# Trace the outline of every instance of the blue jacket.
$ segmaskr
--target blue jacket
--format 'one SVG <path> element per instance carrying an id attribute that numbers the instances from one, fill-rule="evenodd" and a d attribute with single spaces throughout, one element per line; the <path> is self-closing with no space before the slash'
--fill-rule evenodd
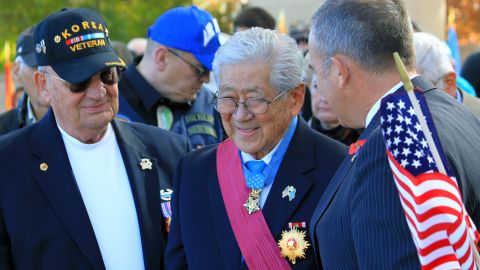
<path id="1" fill-rule="evenodd" d="M 105 268 L 91 223 L 73 174 L 62 138 L 51 109 L 41 121 L 29 127 L 12 132 L 0 138 L 0 170 L 2 174 L 0 178 L 0 269 L 96 269 L 100 270 Z M 166 239 L 165 222 L 162 216 L 160 194 L 161 186 L 170 185 L 174 167 L 181 156 L 189 150 L 188 142 L 185 138 L 162 130 L 141 124 L 129 124 L 114 120 L 112 124 L 130 183 L 136 209 L 143 250 L 145 269 L 155 270 L 163 268 L 164 243 Z M 149 158 L 153 164 L 152 170 L 141 170 L 139 163 L 142 158 Z M 43 162 L 49 166 L 47 170 L 40 169 Z"/>
<path id="2" fill-rule="evenodd" d="M 229 220 L 223 200 L 216 172 L 216 146 L 208 146 L 184 157 L 177 168 L 174 183 L 174 192 L 172 198 L 173 217 L 166 252 L 166 269 L 178 269 L 224 269 L 229 270 L 247 268 L 238 245 Z M 280 240 L 282 231 L 289 229 L 288 222 L 307 222 L 306 235 L 305 241 L 309 239 L 308 229 L 310 225 L 310 219 L 317 203 L 333 174 L 346 154 L 346 146 L 314 131 L 301 118 L 276 176 L 262 211 L 273 236 L 276 241 Z M 308 247 L 305 259 L 297 259 L 296 264 L 289 264 L 294 269 L 315 269 L 316 265 L 312 248 Z M 288 186 L 293 186 L 296 190 L 295 198 L 291 201 L 287 198 L 282 198 L 282 192 Z"/>

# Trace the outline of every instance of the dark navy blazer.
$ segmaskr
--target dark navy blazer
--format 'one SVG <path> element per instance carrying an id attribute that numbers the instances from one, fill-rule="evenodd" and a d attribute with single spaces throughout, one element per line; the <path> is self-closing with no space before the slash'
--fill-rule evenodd
<path id="1" fill-rule="evenodd" d="M 76 184 L 61 135 L 57 127 L 53 113 L 50 110 L 40 122 L 29 127 L 4 135 L 0 141 L 0 269 L 105 269 L 95 235 L 80 193 Z M 114 120 L 112 123 L 131 187 L 138 218 L 144 256 L 145 269 L 161 269 L 163 265 L 163 257 L 165 237 L 161 232 L 165 230 L 160 207 L 160 187 L 163 181 L 171 181 L 175 165 L 182 155 L 189 150 L 189 145 L 185 137 L 142 124 L 129 124 Z M 141 170 L 140 163 L 141 158 L 148 158 L 153 163 L 152 170 Z M 48 165 L 47 171 L 39 169 L 42 162 Z"/>
<path id="2" fill-rule="evenodd" d="M 387 159 L 385 146 L 380 127 L 378 112 L 359 138 L 367 141 L 353 161 L 349 157 L 345 159 L 322 197 L 312 218 L 311 234 L 318 262 L 323 264 L 323 269 L 420 269 L 419 259 L 411 236 Z M 414 86 L 423 89 L 445 153 L 461 187 L 466 207 L 478 227 L 479 209 L 480 168 L 478 161 L 480 157 L 480 121 L 464 106 L 443 92 L 434 88 L 425 78 L 419 76 L 413 79 Z"/>
<path id="3" fill-rule="evenodd" d="M 166 262 L 167 269 L 240 269 L 246 267 L 229 221 L 223 200 L 216 172 L 216 146 L 207 146 L 188 155 L 182 159 L 176 171 L 174 183 L 174 192 L 172 200 L 173 216 L 171 228 L 167 245 Z M 347 153 L 344 145 L 314 131 L 301 119 L 281 164 L 263 209 L 264 218 L 277 242 L 281 237 L 281 232 L 288 229 L 288 222 L 307 222 L 306 237 L 305 241 L 309 239 L 308 227 L 314 208 L 333 174 Z M 306 251 L 306 258 L 297 260 L 295 265 L 289 264 L 295 269 L 315 269 L 316 265 L 311 246 Z M 282 198 L 282 191 L 288 186 L 293 186 L 297 189 L 295 197 L 291 202 L 286 198 Z"/>

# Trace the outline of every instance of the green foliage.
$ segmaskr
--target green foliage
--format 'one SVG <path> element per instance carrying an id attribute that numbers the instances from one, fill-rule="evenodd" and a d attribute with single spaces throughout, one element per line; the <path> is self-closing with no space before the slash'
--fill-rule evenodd
<path id="1" fill-rule="evenodd" d="M 107 23 L 111 39 L 127 42 L 134 37 L 145 37 L 149 26 L 154 23 L 155 19 L 166 10 L 176 6 L 190 5 L 192 0 L 90 0 L 0 0 L 0 42 L 0 49 L 2 49 L 6 40 L 14 43 L 19 33 L 28 27 L 37 23 L 43 18 L 49 14 L 57 11 L 64 7 L 85 7 L 95 9 L 103 16 Z"/>

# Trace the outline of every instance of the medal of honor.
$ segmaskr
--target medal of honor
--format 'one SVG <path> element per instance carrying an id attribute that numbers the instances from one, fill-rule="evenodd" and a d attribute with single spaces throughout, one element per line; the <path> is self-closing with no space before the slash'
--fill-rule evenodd
<path id="1" fill-rule="evenodd" d="M 278 242 L 278 246 L 280 247 L 282 256 L 290 260 L 294 265 L 296 262 L 296 258 L 301 259 L 305 258 L 305 250 L 311 245 L 305 239 L 306 235 L 304 231 L 300 231 L 294 228 L 287 231 L 286 230 L 282 232 L 282 238 Z"/>
<path id="2" fill-rule="evenodd" d="M 259 210 L 260 210 L 260 195 L 261 189 L 252 189 L 244 206 L 248 212 L 250 214 L 251 214 Z"/>

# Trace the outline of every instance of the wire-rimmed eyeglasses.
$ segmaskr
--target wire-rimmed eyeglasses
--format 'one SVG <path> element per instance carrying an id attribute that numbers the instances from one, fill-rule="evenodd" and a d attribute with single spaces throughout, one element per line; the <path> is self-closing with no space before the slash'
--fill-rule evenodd
<path id="1" fill-rule="evenodd" d="M 236 110 L 238 108 L 239 104 L 243 104 L 245 106 L 246 110 L 253 114 L 262 114 L 267 112 L 271 103 L 272 103 L 285 93 L 291 89 L 284 91 L 280 93 L 272 99 L 258 98 L 249 98 L 242 102 L 241 102 L 234 98 L 230 97 L 221 97 L 215 96 L 212 101 L 214 108 L 221 114 L 233 114 Z"/>
<path id="2" fill-rule="evenodd" d="M 203 67 L 201 67 L 193 63 L 182 56 L 177 52 L 169 48 L 167 48 L 167 50 L 178 58 L 182 60 L 189 65 L 195 70 L 197 76 L 200 78 L 208 74 L 209 70 Z"/>

